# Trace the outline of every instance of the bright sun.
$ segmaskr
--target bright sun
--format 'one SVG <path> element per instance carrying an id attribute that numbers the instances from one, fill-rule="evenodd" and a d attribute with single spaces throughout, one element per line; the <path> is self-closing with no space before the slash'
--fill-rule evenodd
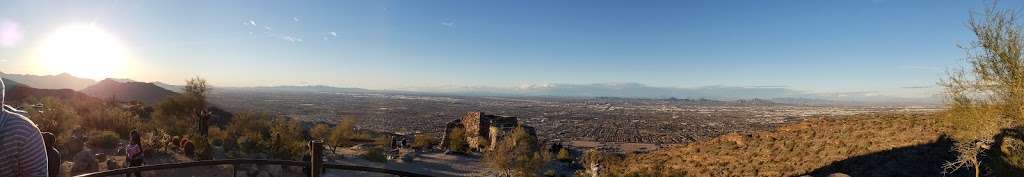
<path id="1" fill-rule="evenodd" d="M 84 77 L 94 79 L 101 79 L 109 77 L 120 72 L 128 59 L 128 55 L 126 50 L 115 37 L 109 34 L 103 30 L 93 25 L 85 24 L 76 24 L 62 27 L 57 30 L 45 39 L 38 50 L 40 68 L 44 72 L 52 74 L 57 73 L 68 73 L 80 77 Z"/>

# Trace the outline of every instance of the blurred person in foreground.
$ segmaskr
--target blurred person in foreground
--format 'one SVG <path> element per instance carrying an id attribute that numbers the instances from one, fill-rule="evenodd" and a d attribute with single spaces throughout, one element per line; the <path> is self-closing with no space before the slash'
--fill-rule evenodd
<path id="1" fill-rule="evenodd" d="M 42 136 L 40 131 L 34 123 L 26 117 L 17 112 L 22 112 L 3 103 L 5 90 L 6 86 L 3 83 L 2 78 L 0 78 L 0 105 L 2 105 L 2 112 L 0 112 L 0 177 L 48 177 L 48 169 L 47 154 Z"/>

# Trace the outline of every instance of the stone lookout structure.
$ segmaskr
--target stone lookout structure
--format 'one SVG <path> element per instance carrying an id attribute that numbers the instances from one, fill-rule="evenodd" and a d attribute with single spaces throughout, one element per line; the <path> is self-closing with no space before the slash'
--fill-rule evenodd
<path id="1" fill-rule="evenodd" d="M 455 128 L 462 128 L 465 132 L 465 141 L 471 150 L 478 150 L 476 151 L 488 150 L 493 147 L 506 135 L 511 133 L 517 126 L 523 126 L 531 137 L 536 137 L 535 128 L 525 125 L 521 125 L 517 117 L 491 115 L 480 112 L 470 112 L 461 118 L 450 121 L 447 125 L 441 143 L 440 147 L 447 148 L 448 146 L 450 135 Z"/>

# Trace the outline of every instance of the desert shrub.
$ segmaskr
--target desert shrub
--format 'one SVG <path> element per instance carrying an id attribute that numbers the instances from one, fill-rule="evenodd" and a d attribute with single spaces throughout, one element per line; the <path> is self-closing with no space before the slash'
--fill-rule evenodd
<path id="1" fill-rule="evenodd" d="M 362 155 L 363 158 L 370 161 L 379 162 L 383 163 L 387 162 L 387 157 L 385 153 L 383 148 L 377 147 L 372 147 L 368 149 L 367 149 L 366 153 Z"/>
<path id="2" fill-rule="evenodd" d="M 963 69 L 950 72 L 949 77 L 942 82 L 946 92 L 948 110 L 945 120 L 951 129 L 949 133 L 956 142 L 954 148 L 958 153 L 958 159 L 947 164 L 946 170 L 950 171 L 965 167 L 974 167 L 975 175 L 980 175 L 981 158 L 997 140 L 993 138 L 1004 129 L 1020 126 L 1024 123 L 1024 57 L 1022 57 L 1024 42 L 1021 26 L 1016 21 L 1017 15 L 1015 10 L 1000 10 L 993 6 L 980 16 L 972 15 L 967 27 L 974 32 L 976 39 L 964 47 L 968 55 L 967 59 L 971 67 L 965 71 Z M 996 151 L 994 160 L 1018 158 L 1006 156 L 1022 153 L 1000 153 Z M 1001 176 L 1020 172 L 1012 172 L 1000 171 L 1000 168 L 994 168 L 995 172 Z M 1018 167 L 1024 166 L 1024 164 L 1009 164 Z"/>
<path id="3" fill-rule="evenodd" d="M 27 117 L 35 123 L 42 132 L 51 132 L 59 137 L 66 136 L 69 131 L 72 130 L 80 119 L 74 108 L 65 101 L 50 97 L 43 97 L 45 98 L 33 99 L 36 101 L 28 101 L 40 104 L 42 107 L 38 108 L 31 106 L 27 106 L 26 112 L 28 113 Z M 64 143 L 60 137 L 57 142 L 59 144 Z"/>
<path id="4" fill-rule="evenodd" d="M 322 123 L 317 123 L 309 130 L 311 138 L 316 139 L 326 139 L 330 133 L 331 129 L 329 128 L 331 127 L 326 124 Z"/>
<path id="5" fill-rule="evenodd" d="M 80 126 L 88 130 L 107 130 L 112 131 L 123 137 L 127 137 L 132 130 L 136 130 L 141 128 L 142 122 L 135 114 L 115 107 L 103 106 L 96 105 L 98 106 L 92 111 L 81 115 Z"/>
<path id="6" fill-rule="evenodd" d="M 118 144 L 120 140 L 120 136 L 116 133 L 111 131 L 95 131 L 90 133 L 90 138 L 88 142 L 91 147 L 94 147 L 108 149 L 114 149 L 117 144 Z"/>
<path id="7" fill-rule="evenodd" d="M 348 117 L 350 118 L 345 118 L 341 120 L 335 128 L 331 130 L 328 140 L 327 138 L 327 143 L 333 148 L 332 150 L 336 149 L 337 147 L 349 145 L 352 139 L 355 135 L 354 128 L 357 120 L 354 118 Z"/>
<path id="8" fill-rule="evenodd" d="M 272 125 L 270 129 L 270 133 L 272 136 L 270 140 L 271 155 L 278 159 L 294 159 L 300 157 L 303 152 L 305 152 L 305 140 L 302 136 L 298 120 L 285 118 L 278 118 L 273 120 Z"/>
<path id="9" fill-rule="evenodd" d="M 414 136 L 414 140 L 413 147 L 417 149 L 427 149 L 433 146 L 434 142 L 436 141 L 432 136 L 425 134 L 417 134 Z"/>
<path id="10" fill-rule="evenodd" d="M 447 138 L 448 142 L 448 147 L 445 148 L 447 148 L 451 151 L 456 152 L 464 152 L 465 150 L 466 144 L 465 140 L 466 136 L 465 134 L 465 130 L 461 128 L 455 128 L 453 129 L 452 129 Z"/>
<path id="11" fill-rule="evenodd" d="M 266 138 L 263 137 L 269 136 L 269 124 L 264 120 L 270 120 L 272 117 L 266 114 L 242 112 L 243 113 L 236 113 L 225 129 L 225 131 L 228 135 L 228 139 L 232 139 L 231 143 L 235 143 L 237 149 L 240 153 L 249 154 L 264 152 L 267 152 L 267 143 L 263 143 Z"/>
<path id="12" fill-rule="evenodd" d="M 212 145 L 220 146 L 224 146 L 224 142 L 228 140 L 229 138 L 228 132 L 227 132 L 219 127 L 213 126 L 215 127 L 210 127 L 209 130 L 208 135 Z"/>
<path id="13" fill-rule="evenodd" d="M 558 153 L 557 158 L 559 160 L 563 162 L 571 162 L 572 160 L 571 154 L 567 148 L 561 148 Z"/>
<path id="14" fill-rule="evenodd" d="M 530 136 L 523 127 L 516 127 L 512 132 L 499 140 L 500 142 L 493 149 L 485 153 L 484 160 L 486 166 L 496 171 L 500 176 L 538 176 L 542 167 L 550 160 L 547 151 L 539 151 L 539 146 L 535 137 Z"/>

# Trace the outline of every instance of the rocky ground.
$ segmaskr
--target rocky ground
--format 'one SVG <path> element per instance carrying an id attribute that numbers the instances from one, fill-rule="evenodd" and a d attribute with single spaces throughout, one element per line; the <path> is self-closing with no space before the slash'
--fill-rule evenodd
<path id="1" fill-rule="evenodd" d="M 713 139 L 677 147 L 673 147 L 627 158 L 620 166 L 612 165 L 607 174 L 620 173 L 647 176 L 797 176 L 805 175 L 816 176 L 826 176 L 833 173 L 844 173 L 854 176 L 958 176 L 969 170 L 962 170 L 954 174 L 943 174 L 942 164 L 955 159 L 955 155 L 951 152 L 952 141 L 942 134 L 944 128 L 938 122 L 938 116 L 933 114 L 871 114 L 832 119 L 814 119 L 764 132 L 748 134 L 730 134 Z"/>

